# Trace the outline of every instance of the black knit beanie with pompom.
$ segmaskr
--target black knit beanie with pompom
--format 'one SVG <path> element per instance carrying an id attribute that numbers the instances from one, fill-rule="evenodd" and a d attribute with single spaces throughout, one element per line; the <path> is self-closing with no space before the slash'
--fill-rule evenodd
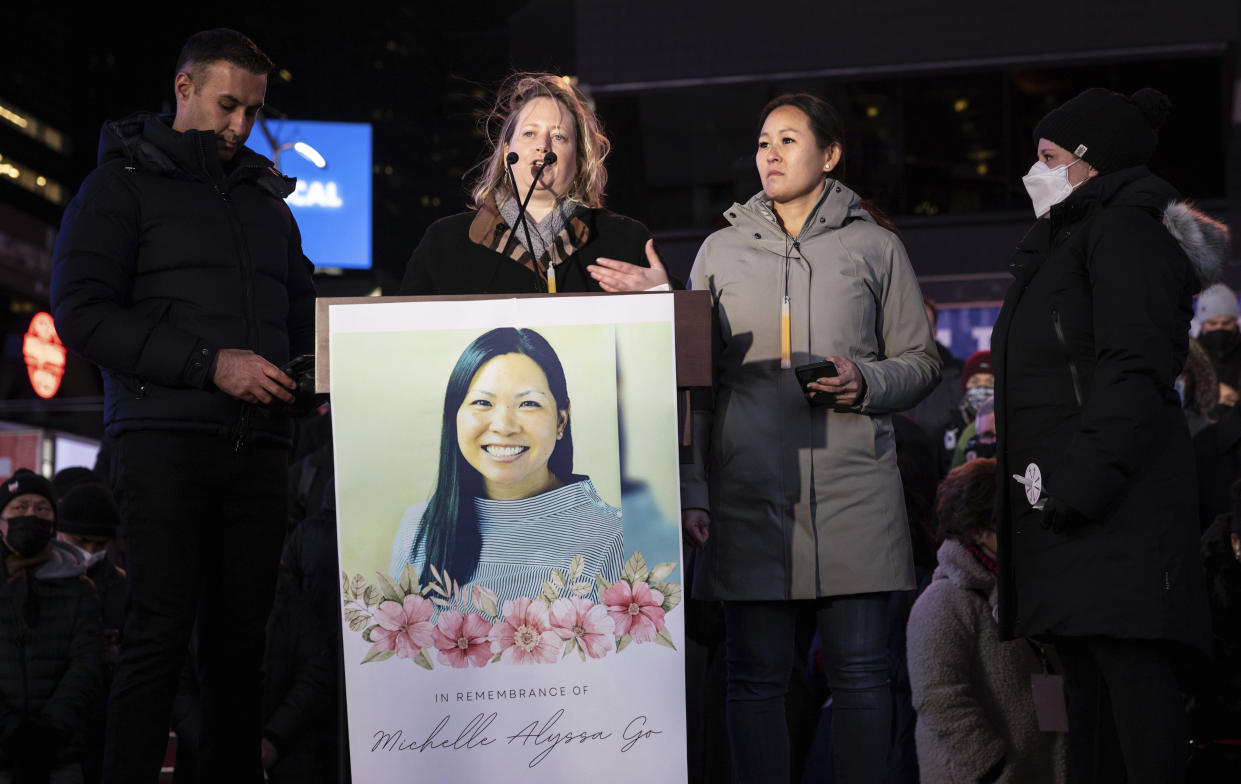
<path id="1" fill-rule="evenodd" d="M 1158 132 L 1167 118 L 1172 103 L 1165 94 L 1150 88 L 1144 88 L 1127 97 L 1103 88 L 1090 88 L 1045 116 L 1034 130 L 1034 141 L 1046 138 L 1084 160 L 1103 174 L 1147 163 L 1155 150 Z"/>

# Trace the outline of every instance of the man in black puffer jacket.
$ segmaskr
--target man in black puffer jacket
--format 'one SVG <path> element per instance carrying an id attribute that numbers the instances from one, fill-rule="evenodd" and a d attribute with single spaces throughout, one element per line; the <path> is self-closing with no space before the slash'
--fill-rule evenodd
<path id="1" fill-rule="evenodd" d="M 279 368 L 292 356 L 313 350 L 313 267 L 302 252 L 298 228 L 284 200 L 294 185 L 244 144 L 263 103 L 271 61 L 248 38 L 232 30 L 209 30 L 190 37 L 180 55 L 175 78 L 176 116 L 169 118 L 144 113 L 104 125 L 98 165 L 67 209 L 54 252 L 52 300 L 58 331 L 67 346 L 98 364 L 104 373 L 106 431 L 115 442 L 111 473 L 123 521 L 122 531 L 130 580 L 130 605 L 110 700 L 104 782 L 155 780 L 167 740 L 171 704 L 192 627 L 198 615 L 204 699 L 204 734 L 212 739 L 202 758 L 204 781 L 250 781 L 258 778 L 264 633 L 286 517 L 286 463 L 291 427 L 280 406 L 292 401 L 293 382 Z"/>

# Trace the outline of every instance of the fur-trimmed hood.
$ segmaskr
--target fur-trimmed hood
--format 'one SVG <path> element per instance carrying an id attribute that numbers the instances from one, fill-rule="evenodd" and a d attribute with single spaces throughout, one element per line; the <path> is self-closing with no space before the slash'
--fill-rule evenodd
<path id="1" fill-rule="evenodd" d="M 1227 258 L 1230 234 L 1227 226 L 1196 209 L 1191 202 L 1183 200 L 1171 201 L 1165 208 L 1161 219 L 1164 225 L 1181 246 L 1191 261 L 1202 288 L 1222 281 Z"/>

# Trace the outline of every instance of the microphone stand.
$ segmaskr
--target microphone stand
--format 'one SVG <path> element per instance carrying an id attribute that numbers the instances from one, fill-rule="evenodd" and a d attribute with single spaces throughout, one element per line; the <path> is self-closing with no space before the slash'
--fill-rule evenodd
<path id="1" fill-rule="evenodd" d="M 519 202 L 519 211 L 518 220 L 521 224 L 527 240 L 527 247 L 533 256 L 533 245 L 526 215 L 528 203 L 537 184 L 543 168 L 556 162 L 556 153 L 548 151 L 545 155 L 540 166 L 539 174 L 534 177 L 523 201 Z M 511 151 L 506 157 L 507 169 L 515 199 L 518 192 L 513 166 L 519 159 L 517 153 Z M 554 264 L 548 263 L 548 279 L 549 293 L 556 293 Z"/>

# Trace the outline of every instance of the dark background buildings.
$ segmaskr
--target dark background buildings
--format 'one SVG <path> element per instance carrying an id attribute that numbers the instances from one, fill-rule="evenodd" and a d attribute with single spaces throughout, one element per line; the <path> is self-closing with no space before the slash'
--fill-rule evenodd
<path id="1" fill-rule="evenodd" d="M 1032 216 L 1020 179 L 1033 160 L 1032 128 L 1045 111 L 1091 85 L 1127 92 L 1149 85 L 1169 94 L 1174 108 L 1152 168 L 1233 227 L 1241 224 L 1241 4 L 1234 0 L 1103 0 L 1030 4 L 972 0 L 888 0 L 870 3 L 761 3 L 631 0 L 534 0 L 522 3 L 359 3 L 322 9 L 308 4 L 279 3 L 208 12 L 186 4 L 155 11 L 101 4 L 86 9 L 32 5 L 6 10 L 8 38 L 0 50 L 0 418 L 97 435 L 99 414 L 95 370 L 72 359 L 58 401 L 37 401 L 27 383 L 19 338 L 34 311 L 45 308 L 51 248 L 63 206 L 92 167 L 101 122 L 141 109 L 171 110 L 172 67 L 182 41 L 195 30 L 224 25 L 247 32 L 278 63 L 267 93 L 271 110 L 294 118 L 374 123 L 374 271 L 320 275 L 320 289 L 329 296 L 394 289 L 410 252 L 430 221 L 466 208 L 465 174 L 482 153 L 478 121 L 496 82 L 512 69 L 544 69 L 573 76 L 594 99 L 615 147 L 610 161 L 609 206 L 650 226 L 669 265 L 683 274 L 726 206 L 759 190 L 752 156 L 758 110 L 771 96 L 794 89 L 818 92 L 839 106 L 848 124 L 845 179 L 895 219 L 927 293 L 948 304 L 995 302 L 1007 287 L 1006 258 Z M 4 176 L 8 161 L 44 185 Z M 22 130 L 4 112 L 27 119 Z"/>

